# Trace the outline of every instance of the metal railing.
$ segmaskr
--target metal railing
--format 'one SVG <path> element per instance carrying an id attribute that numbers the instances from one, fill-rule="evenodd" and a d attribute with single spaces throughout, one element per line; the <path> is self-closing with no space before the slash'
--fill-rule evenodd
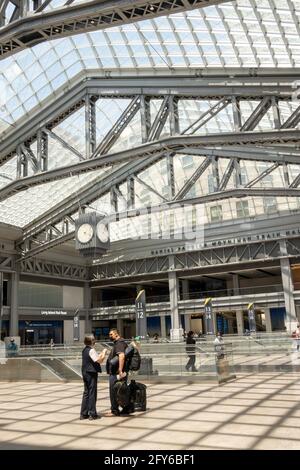
<path id="1" fill-rule="evenodd" d="M 202 291 L 198 291 L 181 294 L 180 301 L 197 300 L 204 299 L 210 297 L 214 298 L 225 297 L 243 296 L 259 294 L 278 293 L 283 293 L 283 288 L 281 284 L 275 285 L 271 285 L 246 287 L 234 289 L 233 288 L 227 289 L 223 289 Z M 134 306 L 135 302 L 134 298 L 123 298 L 111 300 L 94 302 L 93 308 L 100 308 L 120 306 Z M 171 301 L 167 293 L 166 295 L 147 296 L 147 303 L 162 303 Z"/>
<path id="2" fill-rule="evenodd" d="M 233 355 L 231 350 L 227 349 L 225 354 L 221 358 L 214 352 L 201 352 L 197 351 L 195 354 L 195 363 L 193 368 L 187 369 L 188 362 L 189 358 L 186 353 L 181 351 L 173 352 L 168 351 L 162 352 L 153 351 L 149 352 L 142 352 L 142 358 L 141 367 L 139 371 L 129 373 L 129 380 L 133 379 L 145 381 L 160 380 L 168 379 L 189 378 L 193 377 L 196 380 L 215 380 L 220 382 L 234 377 L 234 372 Z M 81 365 L 82 363 L 81 352 L 74 353 L 71 355 L 65 355 L 61 357 L 55 357 L 44 354 L 40 356 L 5 358 L 0 359 L 0 380 L 5 381 L 20 381 L 24 380 L 47 381 L 52 381 L 56 382 L 81 379 Z M 220 368 L 220 360 L 222 360 L 222 368 Z M 106 376 L 105 371 L 102 376 Z"/>

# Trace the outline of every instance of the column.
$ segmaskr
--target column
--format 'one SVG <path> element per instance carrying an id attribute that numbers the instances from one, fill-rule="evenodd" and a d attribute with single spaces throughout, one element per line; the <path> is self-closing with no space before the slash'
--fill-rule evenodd
<path id="1" fill-rule="evenodd" d="M 241 311 L 236 311 L 237 329 L 238 335 L 242 336 L 244 333 L 244 324 L 243 311 L 239 310 Z"/>
<path id="2" fill-rule="evenodd" d="M 124 331 L 123 332 L 124 323 L 123 319 L 119 318 L 117 318 L 117 329 L 119 332 L 121 337 L 122 335 L 123 337 Z"/>
<path id="3" fill-rule="evenodd" d="M 272 331 L 272 327 L 271 318 L 270 309 L 268 308 L 264 308 L 265 318 L 266 331 L 267 333 L 271 333 Z"/>
<path id="4" fill-rule="evenodd" d="M 171 319 L 171 325 L 170 336 L 172 342 L 179 342 L 183 340 L 183 330 L 180 324 L 180 319 L 178 303 L 179 293 L 178 284 L 178 280 L 176 272 L 171 271 L 168 273 L 169 281 L 170 307 Z M 170 261 L 171 269 L 174 265 L 174 258 L 170 255 Z"/>
<path id="5" fill-rule="evenodd" d="M 191 315 L 189 314 L 185 314 L 184 318 L 185 320 L 185 330 L 188 334 L 189 331 L 191 331 Z"/>
<path id="6" fill-rule="evenodd" d="M 18 302 L 19 280 L 19 272 L 15 272 L 11 274 L 11 295 L 10 318 L 10 336 L 18 336 L 19 334 L 19 323 Z"/>
<path id="7" fill-rule="evenodd" d="M 232 275 L 233 281 L 233 291 L 234 295 L 239 295 L 239 278 L 238 274 L 234 274 Z"/>
<path id="8" fill-rule="evenodd" d="M 85 334 L 91 333 L 92 331 L 92 322 L 90 318 L 91 300 L 91 289 L 89 283 L 90 282 L 85 282 L 84 285 L 83 299 L 83 303 L 85 315 L 85 323 L 84 330 Z"/>
<path id="9" fill-rule="evenodd" d="M 295 330 L 297 326 L 297 319 L 294 299 L 293 294 L 293 286 L 291 273 L 290 262 L 289 258 L 281 258 L 280 260 L 281 272 L 283 288 L 285 305 L 286 313 L 286 325 L 287 331 L 291 333 L 291 332 Z M 281 252 L 282 256 L 287 256 L 287 248 L 285 240 L 281 240 L 280 244 Z"/>
<path id="10" fill-rule="evenodd" d="M 228 334 L 233 334 L 233 320 L 232 318 L 228 318 Z"/>
<path id="11" fill-rule="evenodd" d="M 212 318 L 213 326 L 213 330 L 216 335 L 217 332 L 217 313 L 213 311 L 212 312 Z"/>
<path id="12" fill-rule="evenodd" d="M 188 300 L 189 298 L 189 280 L 187 279 L 183 279 L 182 282 L 182 291 L 183 297 L 182 295 L 182 300 Z"/>
<path id="13" fill-rule="evenodd" d="M 161 315 L 163 316 L 160 316 L 161 335 L 162 338 L 166 338 L 167 336 L 166 329 L 166 325 L 165 316 Z"/>

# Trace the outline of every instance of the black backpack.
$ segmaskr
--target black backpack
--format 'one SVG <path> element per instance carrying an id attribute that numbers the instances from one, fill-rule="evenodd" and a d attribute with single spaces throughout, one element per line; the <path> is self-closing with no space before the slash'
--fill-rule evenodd
<path id="1" fill-rule="evenodd" d="M 113 388 L 113 392 L 115 396 L 115 398 L 119 406 L 124 407 L 122 408 L 127 407 L 130 401 L 130 390 L 125 380 L 119 380 L 114 383 Z"/>
<path id="2" fill-rule="evenodd" d="M 126 349 L 125 353 L 126 359 L 126 370 L 129 371 L 137 371 L 140 369 L 141 363 L 141 356 L 138 350 L 138 349 L 131 345 Z"/>

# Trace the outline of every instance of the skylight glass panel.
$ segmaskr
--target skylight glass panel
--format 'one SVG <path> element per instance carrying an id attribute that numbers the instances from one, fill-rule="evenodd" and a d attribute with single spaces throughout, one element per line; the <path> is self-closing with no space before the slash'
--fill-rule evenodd
<path id="1" fill-rule="evenodd" d="M 16 119 L 30 113 L 31 106 L 42 105 L 42 101 L 50 96 L 53 91 L 84 70 L 102 68 L 130 68 L 205 67 L 300 67 L 299 23 L 300 17 L 300 0 L 238 0 L 230 2 L 149 20 L 140 21 L 134 24 L 120 26 L 41 43 L 32 48 L 24 50 L 2 61 L 0 72 L 6 82 L 4 94 L 0 84 L 1 103 L 5 107 L 1 115 Z"/>

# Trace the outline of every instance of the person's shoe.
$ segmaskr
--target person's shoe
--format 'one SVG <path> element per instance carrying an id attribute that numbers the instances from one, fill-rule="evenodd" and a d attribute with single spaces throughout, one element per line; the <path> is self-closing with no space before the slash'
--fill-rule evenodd
<path id="1" fill-rule="evenodd" d="M 101 416 L 100 415 L 96 415 L 94 416 L 89 416 L 89 420 L 96 420 L 101 418 Z"/>
<path id="2" fill-rule="evenodd" d="M 185 367 L 186 371 L 189 371 L 189 369 L 186 365 Z"/>
<path id="3" fill-rule="evenodd" d="M 80 420 L 88 419 L 89 417 L 90 416 L 80 415 Z"/>
<path id="4" fill-rule="evenodd" d="M 196 368 L 192 368 L 192 372 L 197 372 L 197 369 Z"/>
<path id="5" fill-rule="evenodd" d="M 128 409 L 124 409 L 120 412 L 120 416 L 129 416 L 130 414 L 130 410 Z"/>

